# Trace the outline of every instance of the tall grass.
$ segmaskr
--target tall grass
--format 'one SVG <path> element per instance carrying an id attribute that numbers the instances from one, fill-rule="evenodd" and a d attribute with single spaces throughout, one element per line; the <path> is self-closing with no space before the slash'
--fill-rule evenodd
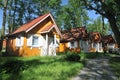
<path id="1" fill-rule="evenodd" d="M 60 56 L 55 57 L 49 56 L 51 57 L 31 57 L 27 58 L 15 57 L 0 57 L 1 62 L 0 63 L 0 80 L 68 80 L 73 76 L 77 74 L 83 66 L 80 62 L 74 62 L 68 61 L 62 57 Z"/>

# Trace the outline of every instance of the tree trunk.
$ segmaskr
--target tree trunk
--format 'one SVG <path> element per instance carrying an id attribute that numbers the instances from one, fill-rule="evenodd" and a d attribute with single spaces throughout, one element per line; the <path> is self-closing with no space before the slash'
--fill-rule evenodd
<path id="1" fill-rule="evenodd" d="M 6 18 L 6 13 L 8 0 L 5 0 L 4 5 L 3 16 L 2 29 L 2 36 L 5 36 L 5 30 Z"/>
<path id="2" fill-rule="evenodd" d="M 116 26 L 116 21 L 114 17 L 112 15 L 108 15 L 108 19 L 112 30 L 115 36 L 116 40 L 118 44 L 118 47 L 120 47 L 120 34 L 117 24 Z"/>
<path id="3" fill-rule="evenodd" d="M 2 32 L 0 44 L 0 52 L 2 49 L 2 47 L 5 34 L 5 28 L 6 20 L 6 16 L 7 6 L 8 0 L 5 0 L 4 4 L 3 17 L 2 28 Z"/>

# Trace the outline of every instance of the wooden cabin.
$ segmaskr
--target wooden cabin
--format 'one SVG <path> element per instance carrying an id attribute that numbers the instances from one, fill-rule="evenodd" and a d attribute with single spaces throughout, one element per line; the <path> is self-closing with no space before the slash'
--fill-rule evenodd
<path id="1" fill-rule="evenodd" d="M 85 27 L 81 27 L 77 28 L 72 28 L 72 29 L 68 31 L 64 30 L 66 31 L 62 31 L 62 38 L 60 42 L 59 52 L 64 52 L 68 50 L 74 52 L 80 52 L 81 50 L 82 49 L 86 51 L 88 50 L 88 48 L 87 43 L 88 45 L 87 40 L 87 32 Z"/>
<path id="2" fill-rule="evenodd" d="M 7 52 L 9 55 L 26 56 L 39 56 L 52 55 L 56 55 L 56 49 L 59 45 L 61 33 L 54 20 L 51 14 L 49 13 L 46 14 L 41 16 L 21 26 L 13 32 L 6 37 L 8 37 L 7 42 L 7 49 L 6 47 Z"/>
<path id="3" fill-rule="evenodd" d="M 102 40 L 104 45 L 104 51 L 107 52 L 110 50 L 112 50 L 118 48 L 118 46 L 115 41 L 113 37 L 111 36 L 113 35 L 105 35 L 107 36 L 103 36 Z"/>
<path id="4" fill-rule="evenodd" d="M 90 52 L 103 52 L 102 42 L 102 38 L 100 34 L 101 33 L 95 32 L 93 32 L 89 34 L 90 44 L 90 50 L 89 48 Z"/>

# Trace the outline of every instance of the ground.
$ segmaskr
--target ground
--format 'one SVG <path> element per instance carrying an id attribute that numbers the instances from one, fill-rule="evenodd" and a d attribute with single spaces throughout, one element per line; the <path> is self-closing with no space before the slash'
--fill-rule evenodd
<path id="1" fill-rule="evenodd" d="M 85 67 L 81 70 L 80 71 L 80 72 L 77 76 L 72 79 L 73 80 L 118 80 L 118 78 L 114 73 L 113 69 L 110 67 L 110 62 L 109 64 L 110 56 L 109 58 L 107 57 L 99 57 L 101 58 L 90 59 L 86 59 Z"/>

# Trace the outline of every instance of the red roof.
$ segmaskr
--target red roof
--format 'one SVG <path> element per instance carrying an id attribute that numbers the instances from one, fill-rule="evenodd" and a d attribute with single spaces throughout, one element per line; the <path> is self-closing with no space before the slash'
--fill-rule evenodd
<path id="1" fill-rule="evenodd" d="M 11 35 L 22 32 L 26 31 L 31 28 L 33 27 L 31 26 L 34 26 L 37 22 L 41 21 L 46 17 L 51 14 L 49 13 L 46 14 L 35 19 L 23 25 L 16 30 L 12 33 L 9 35 Z"/>
<path id="2" fill-rule="evenodd" d="M 96 42 L 100 42 L 101 41 L 101 37 L 100 33 L 96 32 L 92 32 L 91 34 L 90 32 L 90 37 L 91 41 Z"/>
<path id="3" fill-rule="evenodd" d="M 62 34 L 62 38 L 61 42 L 66 42 L 70 41 L 77 40 L 81 39 L 86 40 L 88 35 L 86 30 L 87 29 L 83 27 L 79 27 L 77 28 L 73 28 L 69 31 L 63 31 Z"/>
<path id="4" fill-rule="evenodd" d="M 115 43 L 115 41 L 113 37 L 111 36 L 113 35 L 107 35 L 102 37 L 104 38 L 102 40 L 104 44 L 113 43 Z"/>

